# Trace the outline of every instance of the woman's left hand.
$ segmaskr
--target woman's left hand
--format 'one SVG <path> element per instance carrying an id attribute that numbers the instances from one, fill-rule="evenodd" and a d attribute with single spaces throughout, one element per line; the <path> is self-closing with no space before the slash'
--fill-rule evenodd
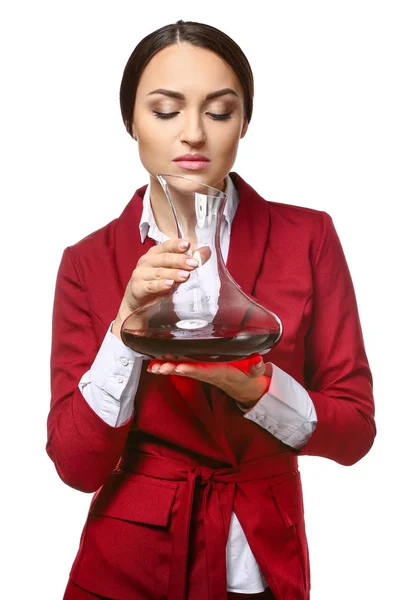
<path id="1" fill-rule="evenodd" d="M 147 372 L 164 375 L 176 375 L 188 377 L 216 386 L 247 408 L 254 406 L 268 388 L 270 373 L 265 373 L 267 367 L 264 363 L 261 355 L 253 355 L 253 357 L 233 362 L 217 363 L 197 362 L 186 357 L 173 357 L 170 361 L 168 356 L 151 361 Z"/>

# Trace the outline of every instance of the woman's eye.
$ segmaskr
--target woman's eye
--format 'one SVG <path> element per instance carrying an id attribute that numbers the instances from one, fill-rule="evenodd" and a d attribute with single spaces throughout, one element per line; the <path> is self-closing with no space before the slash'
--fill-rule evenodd
<path id="1" fill-rule="evenodd" d="M 214 120 L 225 120 L 231 118 L 231 114 L 233 113 L 218 114 L 208 113 Z"/>
<path id="2" fill-rule="evenodd" d="M 180 113 L 178 112 L 165 113 L 153 110 L 154 115 L 158 118 L 163 119 L 170 119 L 174 117 L 176 115 Z M 220 114 L 210 113 L 206 113 L 210 115 L 212 119 L 217 120 L 225 120 L 231 118 L 231 113 Z"/>
<path id="3" fill-rule="evenodd" d="M 164 119 L 169 119 L 174 117 L 175 115 L 179 114 L 178 112 L 166 113 L 164 113 L 153 110 L 153 112 L 157 118 Z"/>

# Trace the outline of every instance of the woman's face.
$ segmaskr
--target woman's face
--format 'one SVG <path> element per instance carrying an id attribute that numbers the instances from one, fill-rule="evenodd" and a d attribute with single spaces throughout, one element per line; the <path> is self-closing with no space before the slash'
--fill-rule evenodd
<path id="1" fill-rule="evenodd" d="M 162 173 L 181 175 L 224 190 L 224 179 L 230 171 L 236 159 L 239 141 L 247 132 L 247 123 L 244 110 L 244 98 L 241 84 L 232 69 L 216 54 L 206 49 L 195 47 L 187 43 L 181 43 L 164 48 L 153 57 L 143 72 L 138 86 L 133 117 L 132 134 L 137 138 L 140 158 L 146 170 L 153 176 Z M 210 160 L 198 170 L 189 170 L 173 160 L 184 154 L 202 154 Z M 207 95 L 227 89 L 232 91 L 207 100 Z"/>

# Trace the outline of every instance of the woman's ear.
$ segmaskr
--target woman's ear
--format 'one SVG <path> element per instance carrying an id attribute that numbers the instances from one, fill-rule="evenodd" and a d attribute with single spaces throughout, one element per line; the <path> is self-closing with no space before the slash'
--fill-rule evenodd
<path id="1" fill-rule="evenodd" d="M 247 119 L 246 119 L 243 124 L 243 125 L 240 137 L 241 139 L 246 135 L 248 128 L 249 124 Z"/>

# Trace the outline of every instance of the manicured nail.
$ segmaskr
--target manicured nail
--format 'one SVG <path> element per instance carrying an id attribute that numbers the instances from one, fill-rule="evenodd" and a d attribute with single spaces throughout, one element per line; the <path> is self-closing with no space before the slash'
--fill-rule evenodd
<path id="1" fill-rule="evenodd" d="M 164 282 L 167 287 L 171 287 L 174 283 L 174 280 L 165 280 L 165 282 Z"/>
<path id="2" fill-rule="evenodd" d="M 178 272 L 179 277 L 183 278 L 187 278 L 189 276 L 189 272 L 181 270 L 179 271 Z"/>
<path id="3" fill-rule="evenodd" d="M 200 252 L 197 250 L 193 252 L 193 256 L 198 262 L 200 267 L 201 265 L 202 267 L 202 262 Z"/>
<path id="4" fill-rule="evenodd" d="M 190 258 L 188 259 L 186 259 L 186 264 L 189 266 L 194 267 L 198 267 L 199 264 L 197 260 Z"/>
<path id="5" fill-rule="evenodd" d="M 181 241 L 179 245 L 180 248 L 183 249 L 187 249 L 189 246 L 189 242 L 187 241 Z"/>

